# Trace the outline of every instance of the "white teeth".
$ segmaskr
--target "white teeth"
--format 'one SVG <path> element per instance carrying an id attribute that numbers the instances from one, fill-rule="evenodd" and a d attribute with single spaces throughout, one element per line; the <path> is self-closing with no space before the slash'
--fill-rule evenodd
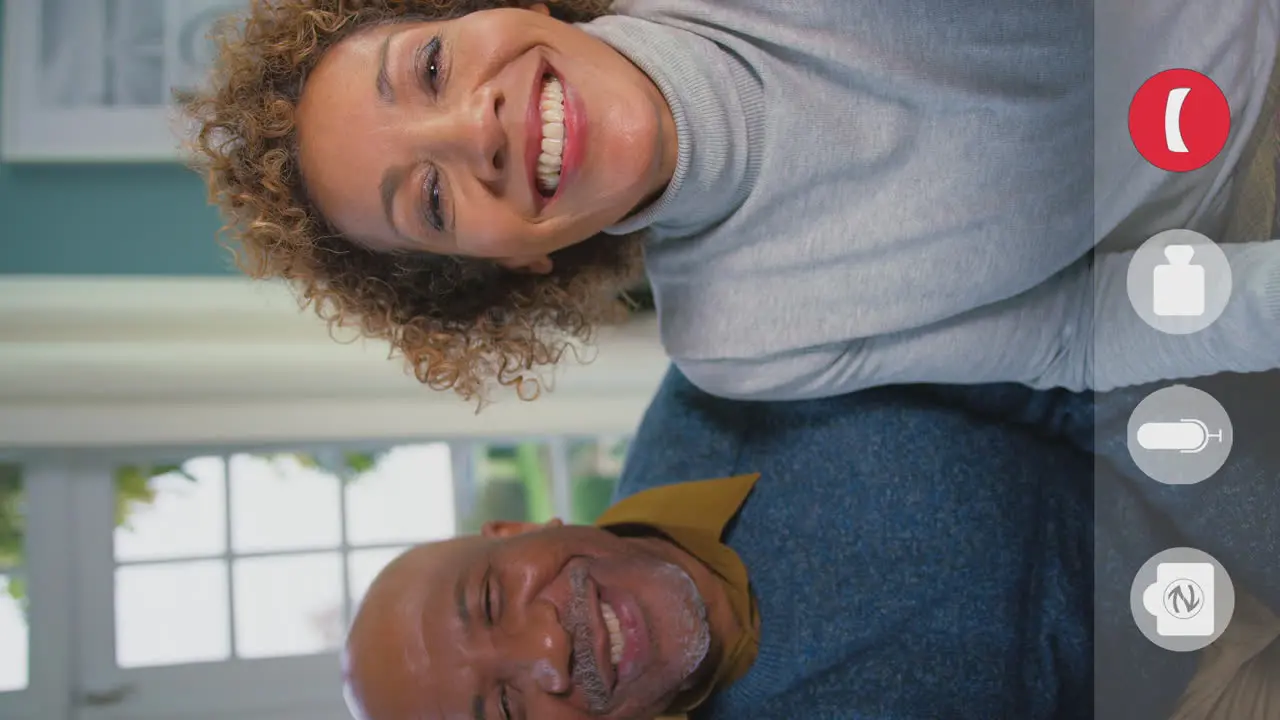
<path id="1" fill-rule="evenodd" d="M 622 657 L 624 646 L 620 623 L 613 608 L 608 603 L 601 603 L 601 612 L 610 637 L 610 661 L 616 668 Z"/>
<path id="2" fill-rule="evenodd" d="M 548 193 L 554 191 L 559 185 L 564 147 L 564 99 L 562 86 L 557 78 L 548 78 L 544 83 L 539 101 L 540 118 L 542 123 L 541 151 L 537 160 L 536 179 L 540 190 Z"/>

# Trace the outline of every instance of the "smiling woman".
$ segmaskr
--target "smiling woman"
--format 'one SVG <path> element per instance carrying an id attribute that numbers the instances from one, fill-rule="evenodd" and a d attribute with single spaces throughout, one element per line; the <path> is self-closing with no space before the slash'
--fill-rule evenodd
<path id="1" fill-rule="evenodd" d="M 367 336 L 389 340 L 427 385 L 475 397 L 491 379 L 530 398 L 539 392 L 537 367 L 555 363 L 573 345 L 590 341 L 595 327 L 625 318 L 628 306 L 617 295 L 639 277 L 639 236 L 606 237 L 601 232 L 662 191 L 675 169 L 675 133 L 670 111 L 651 80 L 621 55 L 572 24 L 601 15 L 607 3 L 596 0 L 565 0 L 548 5 L 504 1 L 362 2 L 254 2 L 245 17 L 220 29 L 220 47 L 208 89 L 185 100 L 185 109 L 199 124 L 195 162 L 208 179 L 212 199 L 222 207 L 241 267 L 255 277 L 283 277 L 331 323 L 358 326 Z"/>
<path id="2" fill-rule="evenodd" d="M 1012 382 L 1042 388 L 1106 390 L 1161 380 L 1275 369 L 1280 352 L 1280 242 L 1271 231 L 1270 211 L 1245 197 L 1275 197 L 1274 166 L 1274 86 L 1280 0 L 1224 0 L 1224 14 L 1148 0 L 1101 23 L 1090 2 L 991 0 L 959 6 L 948 0 L 630 0 L 536 3 L 529 0 L 256 0 L 244 24 L 223 38 L 210 91 L 189 107 L 202 128 L 199 154 L 251 272 L 293 280 L 324 314 L 391 341 L 428 385 L 475 395 L 493 380 L 534 396 L 540 371 L 627 310 L 615 294 L 642 269 L 654 290 L 663 349 L 690 381 L 712 395 L 755 400 L 819 398 L 892 384 Z M 1239 113 L 1218 159 L 1193 173 L 1165 172 L 1137 155 L 1125 115 L 1138 88 L 1160 69 L 1177 66 L 1204 72 Z M 1150 296 L 1127 280 L 1150 270 L 1142 243 L 1169 227 L 1190 230 L 1223 244 L 1212 286 L 1233 297 L 1207 327 L 1184 333 L 1148 321 Z M 1149 27 L 1169 30 L 1155 44 Z"/>

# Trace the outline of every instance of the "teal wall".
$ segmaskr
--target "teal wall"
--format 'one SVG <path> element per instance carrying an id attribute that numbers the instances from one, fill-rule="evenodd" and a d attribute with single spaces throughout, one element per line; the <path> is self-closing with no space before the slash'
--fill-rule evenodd
<path id="1" fill-rule="evenodd" d="M 219 224 L 216 211 L 207 206 L 201 179 L 180 165 L 0 165 L 0 274 L 133 274 L 218 275 L 232 272 L 228 254 L 217 245 L 213 236 Z M 2 19 L 4 0 L 0 0 L 0 15 Z M 0 18 L 0 44 L 4 33 Z"/>

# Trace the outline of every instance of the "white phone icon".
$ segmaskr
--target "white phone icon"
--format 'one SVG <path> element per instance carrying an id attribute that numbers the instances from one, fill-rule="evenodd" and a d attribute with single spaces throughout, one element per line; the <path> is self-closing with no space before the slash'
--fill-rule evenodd
<path id="1" fill-rule="evenodd" d="M 1166 103 L 1165 116 L 1165 134 L 1167 147 L 1170 152 L 1179 153 L 1188 153 L 1189 150 L 1183 139 L 1180 128 L 1181 113 L 1185 101 L 1192 89 L 1183 87 L 1173 89 L 1169 92 Z"/>

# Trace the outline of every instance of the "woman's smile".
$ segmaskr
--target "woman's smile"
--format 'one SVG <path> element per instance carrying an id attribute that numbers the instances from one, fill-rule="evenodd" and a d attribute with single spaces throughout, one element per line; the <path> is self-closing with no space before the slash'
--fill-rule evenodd
<path id="1" fill-rule="evenodd" d="M 556 196 L 561 178 L 564 148 L 566 142 L 563 83 L 546 66 L 535 80 L 534 95 L 529 107 L 527 133 L 531 141 L 526 153 L 536 194 L 545 200 Z"/>
<path id="2" fill-rule="evenodd" d="M 553 66 L 547 64 L 539 84 L 535 122 L 540 140 L 534 162 L 534 178 L 538 194 L 553 206 L 558 198 L 566 194 L 566 188 L 572 185 L 581 159 L 587 152 L 586 141 L 588 137 L 586 115 L 582 107 L 581 99 L 574 89 Z"/>

